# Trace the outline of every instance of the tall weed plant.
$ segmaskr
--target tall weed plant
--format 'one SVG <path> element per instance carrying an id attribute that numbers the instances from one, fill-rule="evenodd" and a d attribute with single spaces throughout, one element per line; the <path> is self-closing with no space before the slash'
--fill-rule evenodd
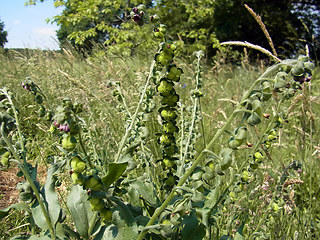
<path id="1" fill-rule="evenodd" d="M 280 60 L 272 53 L 268 53 L 277 63 L 264 69 L 244 64 L 247 68 L 224 65 L 211 70 L 202 63 L 202 52 L 196 52 L 192 57 L 194 62 L 190 64 L 175 58 L 178 45 L 166 38 L 166 27 L 159 22 L 155 16 L 148 17 L 141 5 L 131 11 L 132 19 L 138 23 L 154 24 L 154 34 L 160 45 L 148 70 L 143 58 L 100 57 L 83 59 L 66 49 L 59 52 L 23 54 L 16 52 L 1 56 L 1 81 L 4 86 L 0 91 L 1 111 L 1 158 L 2 170 L 17 167 L 24 180 L 16 186 L 20 194 L 20 201 L 0 211 L 1 221 L 17 224 L 16 230 L 9 233 L 1 232 L 3 238 L 20 239 L 245 239 L 319 239 L 319 189 L 318 185 L 319 133 L 317 126 L 319 111 L 319 72 L 306 54 L 295 59 Z M 13 215 L 14 211 L 23 212 L 25 217 Z M 46 174 L 40 175 L 41 168 L 46 170 Z"/>

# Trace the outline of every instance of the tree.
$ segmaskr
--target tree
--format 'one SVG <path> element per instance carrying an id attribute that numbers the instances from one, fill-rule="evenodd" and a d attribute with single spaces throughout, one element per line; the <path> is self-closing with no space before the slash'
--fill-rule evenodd
<path id="1" fill-rule="evenodd" d="M 103 44 L 108 47 L 108 52 L 116 52 L 129 55 L 135 50 L 148 49 L 153 45 L 152 30 L 149 25 L 137 26 L 130 18 L 130 12 L 132 8 L 144 3 L 149 14 L 156 14 L 160 17 L 160 21 L 166 25 L 168 36 L 183 46 L 182 50 L 186 55 L 201 49 L 205 51 L 207 58 L 211 58 L 220 47 L 219 42 L 232 40 L 247 41 L 269 49 L 268 42 L 256 21 L 244 7 L 244 3 L 250 6 L 262 19 L 266 26 L 281 57 L 288 57 L 292 54 L 296 54 L 299 49 L 304 48 L 305 43 L 315 42 L 319 37 L 319 28 L 316 27 L 319 22 L 318 14 L 314 14 L 314 11 L 307 11 L 306 6 L 312 6 L 319 11 L 318 1 L 310 0 L 190 0 L 88 0 L 84 1 L 78 0 L 54 0 L 55 7 L 65 5 L 65 10 L 53 19 L 61 26 L 57 36 L 62 43 L 66 37 L 73 44 L 89 51 L 95 43 Z M 37 0 L 29 0 L 29 4 L 33 4 Z M 311 35 L 317 37 L 312 39 Z"/>
<path id="2" fill-rule="evenodd" d="M 7 31 L 4 30 L 4 26 L 5 26 L 3 22 L 0 20 L 0 47 L 3 48 L 5 43 L 8 42 L 7 39 Z"/>
<path id="3" fill-rule="evenodd" d="M 301 39 L 308 40 L 308 33 L 301 21 L 301 12 L 297 11 L 294 11 L 294 5 L 292 1 L 284 0 L 217 0 L 216 4 L 214 21 L 215 29 L 217 36 L 220 41 L 236 40 L 243 41 L 247 41 L 261 46 L 265 48 L 269 48 L 268 42 L 256 21 L 243 6 L 245 3 L 251 7 L 261 18 L 270 34 L 270 35 L 277 50 L 281 57 L 288 57 L 292 54 L 295 54 L 300 48 L 304 48 L 305 42 L 301 43 Z M 305 23 L 310 26 L 311 21 Z"/>
<path id="4" fill-rule="evenodd" d="M 78 0 L 54 0 L 54 4 L 56 7 L 61 6 L 66 6 L 61 15 L 55 16 L 53 20 L 60 26 L 60 30 L 58 32 L 58 36 L 61 43 L 65 37 L 73 44 L 79 47 L 90 51 L 95 42 L 107 46 L 109 52 L 118 52 L 124 54 L 131 54 L 132 50 L 143 44 L 143 48 L 147 48 L 148 42 L 144 41 L 144 39 L 148 39 L 152 31 L 149 26 L 142 27 L 142 29 L 131 20 L 130 13 L 133 7 L 143 4 L 149 9 L 152 5 L 152 0 L 95 0 L 88 0 L 84 1 Z M 29 0 L 28 4 L 35 4 L 35 0 Z"/>

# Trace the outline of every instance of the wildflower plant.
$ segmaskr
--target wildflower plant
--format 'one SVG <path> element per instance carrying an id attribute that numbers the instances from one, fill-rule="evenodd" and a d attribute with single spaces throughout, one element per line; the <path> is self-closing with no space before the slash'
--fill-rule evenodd
<path id="1" fill-rule="evenodd" d="M 53 147 L 54 156 L 47 172 L 46 183 L 40 184 L 37 178 L 37 165 L 33 165 L 26 147 L 27 142 L 22 132 L 21 118 L 12 93 L 6 88 L 1 89 L 0 95 L 1 153 L 1 164 L 6 167 L 11 167 L 16 164 L 26 180 L 18 185 L 21 202 L 0 211 L 0 218 L 6 217 L 11 209 L 24 210 L 28 215 L 32 233 L 26 239 L 170 239 L 251 239 L 268 236 L 263 221 L 274 224 L 274 220 L 289 201 L 288 195 L 280 191 L 302 181 L 289 179 L 289 171 L 298 171 L 301 166 L 295 161 L 285 169 L 277 191 L 275 195 L 261 197 L 265 202 L 266 211 L 259 222 L 251 228 L 245 227 L 250 217 L 248 213 L 243 221 L 238 223 L 234 232 L 229 231 L 219 232 L 219 227 L 228 212 L 227 204 L 236 204 L 241 198 L 242 191 L 250 185 L 265 162 L 271 158 L 271 150 L 288 118 L 288 110 L 283 104 L 298 94 L 311 79 L 314 66 L 307 56 L 284 60 L 270 67 L 259 77 L 255 80 L 236 105 L 234 110 L 220 129 L 216 131 L 210 141 L 204 140 L 203 121 L 200 99 L 205 97 L 203 89 L 201 62 L 202 52 L 195 52 L 195 87 L 190 93 L 190 101 L 182 102 L 177 86 L 184 75 L 184 71 L 175 60 L 176 43 L 169 40 L 166 34 L 166 26 L 160 23 L 157 16 L 148 16 L 144 6 L 140 5 L 132 10 L 131 14 L 133 21 L 140 25 L 148 23 L 154 24 L 154 37 L 159 40 L 159 48 L 153 59 L 145 82 L 140 91 L 139 100 L 136 107 L 133 111 L 125 96 L 120 82 L 112 81 L 108 84 L 118 102 L 118 109 L 124 120 L 124 134 L 117 146 L 118 150 L 114 156 L 100 156 L 87 142 L 92 141 L 85 135 L 90 131 L 82 116 L 84 107 L 68 98 L 63 98 L 59 106 L 53 111 L 47 111 L 43 103 L 45 96 L 38 86 L 28 78 L 21 86 L 30 92 L 41 109 L 41 117 L 47 116 L 48 131 L 57 142 Z M 69 177 L 69 187 L 67 196 L 62 196 L 57 189 L 66 173 Z M 274 98 L 277 100 L 272 113 L 264 113 L 268 105 Z M 267 192 L 272 182 L 269 177 L 265 179 L 265 186 L 257 190 Z M 244 160 L 237 159 L 242 155 L 246 156 Z M 253 128 L 257 134 L 253 135 Z"/>

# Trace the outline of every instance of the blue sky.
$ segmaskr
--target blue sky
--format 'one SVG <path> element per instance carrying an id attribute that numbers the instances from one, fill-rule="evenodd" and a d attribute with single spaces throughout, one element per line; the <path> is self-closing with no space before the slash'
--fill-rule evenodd
<path id="1" fill-rule="evenodd" d="M 46 23 L 46 19 L 58 15 L 62 12 L 62 8 L 54 8 L 53 4 L 53 0 L 47 0 L 42 3 L 38 2 L 36 6 L 24 6 L 25 0 L 1 0 L 0 15 L 0 19 L 5 25 L 5 29 L 8 33 L 7 40 L 9 41 L 5 44 L 5 48 L 30 48 L 53 49 L 57 49 L 59 48 L 56 37 L 56 31 L 58 28 L 57 24 Z"/>

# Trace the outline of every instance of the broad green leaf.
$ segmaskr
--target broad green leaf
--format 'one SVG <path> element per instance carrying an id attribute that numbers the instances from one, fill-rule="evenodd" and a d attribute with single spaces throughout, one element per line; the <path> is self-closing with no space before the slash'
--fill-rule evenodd
<path id="1" fill-rule="evenodd" d="M 8 215 L 10 210 L 13 209 L 26 211 L 30 211 L 30 210 L 29 206 L 25 203 L 24 202 L 20 202 L 20 203 L 13 204 L 6 208 L 0 210 L 0 219 L 1 219 L 7 216 Z"/>
<path id="2" fill-rule="evenodd" d="M 48 225 L 42 210 L 39 204 L 38 200 L 36 200 L 32 205 L 31 210 L 33 219 L 37 226 L 44 230 L 48 229 Z M 46 209 L 46 206 L 45 207 Z"/>
<path id="3" fill-rule="evenodd" d="M 59 171 L 61 164 L 56 164 L 49 167 L 47 174 L 46 182 L 44 186 L 44 193 L 47 205 L 48 210 L 52 225 L 55 225 L 58 221 L 61 209 L 57 193 L 55 191 L 55 186 L 56 178 L 55 174 Z"/>
<path id="4" fill-rule="evenodd" d="M 184 228 L 182 230 L 182 240 L 202 240 L 204 237 L 206 233 L 206 230 L 204 225 L 198 222 L 196 215 L 194 211 L 192 211 L 192 213 L 188 216 L 183 219 Z"/>
<path id="5" fill-rule="evenodd" d="M 90 237 L 88 235 L 89 223 L 90 223 L 93 216 L 93 213 L 90 207 L 87 194 L 83 189 L 83 188 L 77 185 L 73 185 L 67 199 L 67 204 L 70 210 L 77 231 L 82 237 L 86 238 Z"/>
<path id="6" fill-rule="evenodd" d="M 127 206 L 119 200 L 115 198 L 112 198 L 112 202 L 113 200 L 117 205 L 112 217 L 112 225 L 107 226 L 101 239 L 105 239 L 126 240 L 133 240 L 137 238 L 138 234 L 138 227 L 136 222 L 128 206 Z M 97 240 L 99 239 L 98 237 Z"/>
<path id="7" fill-rule="evenodd" d="M 157 205 L 158 201 L 158 200 L 155 193 L 153 184 L 146 180 L 147 179 L 141 180 L 143 179 L 137 179 L 137 180 L 133 182 L 130 184 L 130 188 L 132 188 L 136 190 L 140 194 L 142 198 L 149 202 L 151 204 L 155 206 Z"/>
<path id="8" fill-rule="evenodd" d="M 236 232 L 234 239 L 235 240 L 244 240 L 245 238 L 238 232 Z"/>
<path id="9" fill-rule="evenodd" d="M 81 238 L 79 234 L 78 233 L 73 231 L 70 227 L 65 224 L 62 224 L 58 222 L 56 226 L 56 236 L 60 239 L 64 240 L 73 239 L 79 239 Z"/>
<path id="10" fill-rule="evenodd" d="M 107 173 L 102 179 L 103 182 L 107 188 L 113 183 L 118 180 L 126 169 L 126 167 L 129 165 L 126 163 L 110 163 L 108 166 L 108 171 Z"/>

